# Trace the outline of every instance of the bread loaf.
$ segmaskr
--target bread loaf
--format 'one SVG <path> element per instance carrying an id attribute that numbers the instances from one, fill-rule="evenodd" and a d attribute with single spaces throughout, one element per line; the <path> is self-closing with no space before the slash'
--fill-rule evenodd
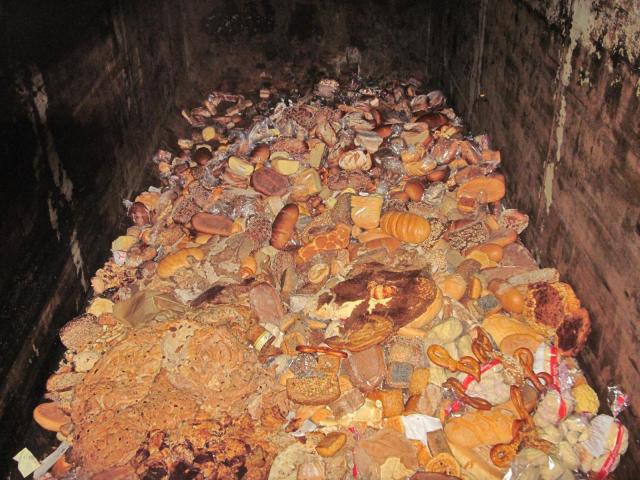
<path id="1" fill-rule="evenodd" d="M 283 207 L 277 215 L 273 223 L 271 239 L 270 243 L 274 248 L 283 249 L 292 237 L 295 230 L 295 226 L 298 220 L 299 214 L 299 209 L 297 205 L 293 203 L 289 203 Z"/>
<path id="2" fill-rule="evenodd" d="M 383 417 L 387 418 L 402 415 L 404 408 L 403 393 L 402 389 L 387 389 L 383 390 L 376 390 L 368 394 L 368 398 L 375 400 L 379 400 L 382 402 L 383 410 Z"/>
<path id="3" fill-rule="evenodd" d="M 287 177 L 268 167 L 263 167 L 254 172 L 251 177 L 251 184 L 255 190 L 268 196 L 283 196 L 287 191 L 289 184 Z"/>
<path id="4" fill-rule="evenodd" d="M 191 219 L 191 223 L 194 230 L 198 232 L 213 235 L 217 235 L 228 236 L 232 234 L 233 220 L 223 215 L 216 215 L 204 212 L 198 212 Z"/>
<path id="5" fill-rule="evenodd" d="M 200 262 L 204 257 L 204 251 L 199 248 L 184 248 L 166 256 L 158 264 L 157 269 L 157 273 L 160 278 L 167 278 L 171 276 L 180 269 L 189 265 L 188 259 L 191 257 Z"/>

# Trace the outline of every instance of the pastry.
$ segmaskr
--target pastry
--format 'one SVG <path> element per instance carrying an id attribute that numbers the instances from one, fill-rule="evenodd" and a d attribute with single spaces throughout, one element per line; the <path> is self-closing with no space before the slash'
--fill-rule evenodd
<path id="1" fill-rule="evenodd" d="M 298 250 L 296 260 L 299 264 L 304 263 L 320 252 L 338 250 L 346 248 L 348 246 L 351 233 L 351 229 L 346 224 L 338 224 L 335 229 L 327 233 L 318 235 L 310 242 Z"/>
<path id="2" fill-rule="evenodd" d="M 529 285 L 526 298 L 525 316 L 528 321 L 534 325 L 538 325 L 542 328 L 546 327 L 554 330 L 560 326 L 566 316 L 572 312 L 580 308 L 580 303 L 572 289 L 568 284 L 560 282 L 550 283 L 542 282 Z"/>
<path id="3" fill-rule="evenodd" d="M 448 475 L 459 477 L 461 473 L 460 466 L 454 457 L 448 453 L 440 453 L 427 462 L 424 469 L 428 472 L 442 473 Z"/>
<path id="4" fill-rule="evenodd" d="M 383 215 L 380 221 L 380 225 L 383 231 L 402 241 L 415 244 L 421 243 L 428 239 L 431 229 L 429 222 L 425 219 L 415 214 L 399 212 L 391 212 Z"/>
<path id="5" fill-rule="evenodd" d="M 344 170 L 348 171 L 359 170 L 366 171 L 370 169 L 372 165 L 372 161 L 370 155 L 360 150 L 352 150 L 347 152 L 339 159 L 338 163 L 340 167 Z"/>
<path id="6" fill-rule="evenodd" d="M 381 211 L 384 200 L 381 196 L 372 195 L 368 196 L 355 196 L 351 196 L 351 218 L 354 224 L 364 229 L 369 230 L 377 227 L 380 222 Z"/>

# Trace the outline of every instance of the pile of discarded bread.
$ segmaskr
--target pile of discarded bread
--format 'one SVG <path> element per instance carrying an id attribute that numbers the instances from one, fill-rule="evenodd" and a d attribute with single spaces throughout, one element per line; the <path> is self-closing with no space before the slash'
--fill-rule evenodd
<path id="1" fill-rule="evenodd" d="M 291 98 L 265 88 L 252 100 L 240 95 L 213 93 L 199 107 L 183 112 L 191 136 L 179 140 L 175 151 L 160 150 L 154 158 L 161 181 L 126 204 L 132 226 L 112 243 L 113 256 L 92 278 L 94 296 L 85 313 L 69 322 L 59 334 L 68 352 L 47 384 L 47 402 L 35 408 L 34 420 L 72 446 L 47 474 L 55 478 L 128 479 L 438 479 L 539 479 L 604 478 L 616 467 L 629 442 L 627 430 L 615 417 L 627 400 L 617 388 L 611 388 L 612 415 L 598 414 L 601 405 L 574 357 L 583 347 L 590 331 L 590 317 L 569 285 L 560 281 L 558 270 L 539 267 L 517 236 L 529 225 L 527 215 L 504 207 L 505 179 L 499 172 L 501 158 L 486 135 L 469 136 L 439 90 L 422 95 L 418 81 L 396 82 L 383 88 L 353 81 L 344 89 L 335 80 L 323 80 L 305 97 Z"/>

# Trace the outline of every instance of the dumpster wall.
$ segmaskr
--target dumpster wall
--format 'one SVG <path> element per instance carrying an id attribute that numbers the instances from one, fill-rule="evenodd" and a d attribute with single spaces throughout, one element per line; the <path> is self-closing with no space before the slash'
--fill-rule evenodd
<path id="1" fill-rule="evenodd" d="M 78 313 L 89 291 L 91 275 L 108 256 L 111 239 L 124 227 L 122 199 L 151 181 L 144 168 L 159 140 L 159 128 L 167 112 L 173 108 L 174 89 L 186 66 L 183 45 L 170 39 L 182 37 L 181 17 L 174 14 L 169 2 L 122 2 L 109 6 L 103 2 L 42 2 L 6 2 L 2 8 L 3 59 L 7 59 L 1 79 L 3 112 L 0 139 L 3 162 L 0 223 L 3 234 L 0 250 L 0 450 L 3 454 L 0 466 L 12 464 L 10 457 L 25 445 L 22 439 L 31 423 L 31 410 L 40 401 L 46 379 L 62 352 L 56 333 L 63 324 Z"/>
<path id="2" fill-rule="evenodd" d="M 440 13 L 442 20 L 432 33 L 429 64 L 443 74 L 442 83 L 452 97 L 458 111 L 464 114 L 475 132 L 488 131 L 502 154 L 508 180 L 510 204 L 529 214 L 531 221 L 524 240 L 546 267 L 555 265 L 574 288 L 593 317 L 593 332 L 581 359 L 604 402 L 608 384 L 621 384 L 631 395 L 632 408 L 624 415 L 631 432 L 631 450 L 616 473 L 616 478 L 638 478 L 632 474 L 640 463 L 639 439 L 640 377 L 637 353 L 640 336 L 640 286 L 638 282 L 640 265 L 640 116 L 640 5 L 633 1 L 595 1 L 486 0 L 445 2 Z"/>

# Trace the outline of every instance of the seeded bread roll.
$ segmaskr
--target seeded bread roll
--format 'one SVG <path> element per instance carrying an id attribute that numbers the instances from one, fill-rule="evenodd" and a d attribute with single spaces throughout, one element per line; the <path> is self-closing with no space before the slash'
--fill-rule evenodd
<path id="1" fill-rule="evenodd" d="M 98 336 L 102 333 L 102 327 L 98 322 L 97 317 L 91 314 L 84 314 L 69 321 L 60 331 L 59 335 L 62 343 L 67 349 L 75 351 L 80 351 Z"/>
<path id="2" fill-rule="evenodd" d="M 305 405 L 326 405 L 334 401 L 340 397 L 340 388 L 337 376 L 331 376 L 327 375 L 319 377 L 293 378 L 288 379 L 286 385 L 287 395 L 291 401 Z"/>

